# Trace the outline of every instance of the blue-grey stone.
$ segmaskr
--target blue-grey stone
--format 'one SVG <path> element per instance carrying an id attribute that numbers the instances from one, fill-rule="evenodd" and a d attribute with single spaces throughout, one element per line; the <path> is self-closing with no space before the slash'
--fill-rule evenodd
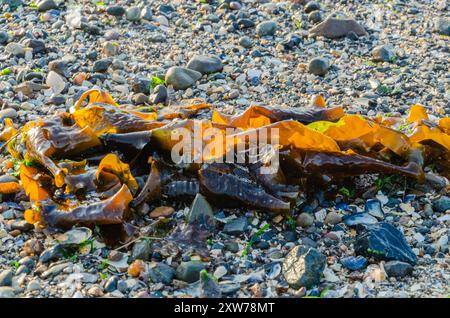
<path id="1" fill-rule="evenodd" d="M 405 262 L 397 261 L 389 261 L 384 264 L 384 268 L 388 276 L 391 277 L 401 278 L 409 275 L 412 274 L 413 270 L 413 266 L 410 264 Z"/>
<path id="2" fill-rule="evenodd" d="M 173 278 L 175 275 L 175 269 L 174 269 L 170 266 L 164 263 L 158 263 L 157 265 L 149 269 L 149 276 L 153 283 L 162 283 L 166 285 L 170 284 L 172 282 Z"/>
<path id="3" fill-rule="evenodd" d="M 450 198 L 447 196 L 441 196 L 441 197 L 433 202 L 433 208 L 437 211 L 442 213 L 448 211 L 446 210 L 450 210 Z"/>
<path id="4" fill-rule="evenodd" d="M 344 224 L 348 226 L 365 225 L 374 224 L 378 223 L 378 220 L 374 217 L 369 214 L 364 212 L 365 213 L 356 213 L 349 215 L 345 216 L 343 219 Z"/>
<path id="5" fill-rule="evenodd" d="M 174 66 L 174 67 L 169 68 L 165 76 L 165 80 L 167 85 L 171 85 L 177 90 L 184 90 L 194 85 L 202 76 L 202 74 L 194 70 L 187 68 Z"/>
<path id="6" fill-rule="evenodd" d="M 187 65 L 187 68 L 197 71 L 204 75 L 205 74 L 209 74 L 218 72 L 222 71 L 223 67 L 223 65 L 220 59 L 216 56 L 194 55 L 190 60 Z"/>
<path id="7" fill-rule="evenodd" d="M 364 231 L 360 234 L 358 236 L 355 243 L 355 250 L 357 254 L 374 257 L 379 259 L 388 260 L 396 260 L 410 263 L 410 264 L 415 265 L 417 261 L 417 257 L 412 250 L 406 241 L 403 234 L 396 228 L 390 224 L 381 221 L 380 223 L 372 225 L 368 225 Z"/>
<path id="8" fill-rule="evenodd" d="M 190 283 L 197 282 L 200 278 L 200 271 L 204 269 L 205 269 L 205 265 L 203 263 L 199 262 L 190 261 L 188 262 L 184 262 L 179 265 L 176 271 L 176 279 Z"/>
<path id="9" fill-rule="evenodd" d="M 13 273 L 11 270 L 5 270 L 0 273 L 0 286 L 10 286 L 12 285 Z"/>
<path id="10" fill-rule="evenodd" d="M 351 257 L 346 257 L 341 259 L 340 261 L 343 266 L 348 269 L 353 271 L 358 270 L 360 270 L 366 267 L 367 266 L 367 262 L 366 258 L 362 256 L 358 256 L 354 257 L 355 256 L 349 256 Z"/>
<path id="11" fill-rule="evenodd" d="M 223 231 L 223 233 L 231 235 L 238 236 L 245 232 L 246 228 L 247 228 L 248 224 L 247 218 L 243 217 L 240 217 L 235 219 L 231 220 L 225 224 Z"/>

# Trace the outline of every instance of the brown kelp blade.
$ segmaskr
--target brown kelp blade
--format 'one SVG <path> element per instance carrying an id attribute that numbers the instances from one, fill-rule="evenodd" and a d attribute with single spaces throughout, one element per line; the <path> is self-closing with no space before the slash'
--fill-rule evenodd
<path id="1" fill-rule="evenodd" d="M 131 207 L 136 207 L 146 202 L 150 202 L 157 199 L 161 198 L 161 180 L 160 173 L 156 160 L 151 163 L 150 173 L 142 189 L 136 197 L 131 203 Z"/>
<path id="2" fill-rule="evenodd" d="M 269 193 L 282 200 L 294 201 L 298 198 L 299 194 L 299 187 L 296 185 L 292 185 L 286 184 L 287 182 L 286 178 L 280 166 L 274 167 L 273 168 L 274 171 L 266 171 L 263 169 L 270 169 L 270 167 L 262 165 L 258 165 L 254 164 L 249 166 L 250 172 L 255 180 L 263 186 Z"/>
<path id="3" fill-rule="evenodd" d="M 102 225 L 119 224 L 123 222 L 128 209 L 128 205 L 131 201 L 133 197 L 126 185 L 123 185 L 118 192 L 108 199 L 90 204 L 81 205 L 69 211 L 59 210 L 58 209 L 57 205 L 44 202 L 41 207 L 44 220 L 49 226 L 67 228 L 77 225 L 83 225 L 87 226 L 94 225 Z"/>
<path id="4" fill-rule="evenodd" d="M 200 186 L 198 180 L 178 180 L 172 181 L 166 184 L 162 188 L 162 194 L 166 197 L 170 199 L 174 199 L 184 201 L 190 201 L 194 199 L 196 195 L 200 190 Z"/>
<path id="5" fill-rule="evenodd" d="M 108 133 L 101 136 L 101 139 L 104 143 L 106 147 L 111 147 L 120 151 L 125 154 L 129 151 L 137 152 L 141 150 L 151 141 L 151 137 L 152 133 L 151 131 L 138 131 L 140 132 L 135 132 L 119 134 L 112 134 Z"/>
<path id="6" fill-rule="evenodd" d="M 424 181 L 424 173 L 420 166 L 413 162 L 410 163 L 406 166 L 398 166 L 387 162 L 356 154 L 332 153 L 306 152 L 301 160 L 301 164 L 304 174 L 309 175 L 318 175 L 322 174 L 338 178 L 368 174 L 377 173 L 394 174 L 398 174 L 415 179 L 422 182 Z"/>
<path id="7" fill-rule="evenodd" d="M 23 130 L 24 137 L 27 152 L 23 156 L 37 161 L 51 172 L 55 178 L 55 186 L 62 187 L 65 183 L 64 179 L 67 174 L 67 169 L 61 167 L 55 163 L 54 159 L 67 158 L 74 155 L 79 154 L 100 145 L 100 141 L 89 127 L 81 128 L 75 124 L 71 123 L 69 119 L 64 114 L 58 115 L 46 120 L 40 120 L 28 123 Z"/>
<path id="8" fill-rule="evenodd" d="M 248 177 L 248 174 L 226 164 L 214 163 L 212 164 L 205 164 L 199 172 L 200 189 L 201 193 L 214 200 L 215 202 L 224 206 L 234 207 L 242 205 L 260 209 L 267 211 L 280 213 L 285 212 L 289 212 L 290 208 L 290 204 L 279 199 L 267 193 L 264 188 Z"/>

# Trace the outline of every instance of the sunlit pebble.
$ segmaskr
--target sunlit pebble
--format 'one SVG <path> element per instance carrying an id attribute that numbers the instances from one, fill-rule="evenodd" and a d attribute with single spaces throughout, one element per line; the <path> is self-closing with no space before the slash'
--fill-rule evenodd
<path id="1" fill-rule="evenodd" d="M 78 73 L 74 76 L 73 81 L 74 85 L 81 86 L 86 78 L 86 74 L 83 72 L 79 72 L 81 73 Z"/>
<path id="2" fill-rule="evenodd" d="M 52 20 L 53 17 L 52 16 L 50 13 L 47 12 L 40 15 L 40 21 L 45 22 Z"/>
<path id="3" fill-rule="evenodd" d="M 128 268 L 128 274 L 133 277 L 139 277 L 141 274 L 145 269 L 145 265 L 143 261 L 141 260 L 135 260 Z"/>
<path id="4" fill-rule="evenodd" d="M 229 6 L 231 10 L 240 10 L 242 6 L 241 5 L 239 2 L 232 1 L 234 2 L 230 2 Z"/>

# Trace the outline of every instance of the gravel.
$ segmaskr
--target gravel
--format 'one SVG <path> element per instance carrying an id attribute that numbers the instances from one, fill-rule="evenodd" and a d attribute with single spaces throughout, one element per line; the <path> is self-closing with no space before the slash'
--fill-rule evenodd
<path id="1" fill-rule="evenodd" d="M 31 0 L 16 8 L 3 7 L 11 16 L 0 23 L 0 121 L 9 117 L 19 126 L 30 120 L 69 110 L 84 91 L 97 86 L 110 92 L 119 104 L 138 104 L 142 107 L 178 104 L 187 99 L 199 98 L 231 116 L 251 104 L 308 109 L 312 95 L 323 95 L 328 106 L 342 105 L 347 112 L 369 116 L 403 114 L 415 103 L 423 104 L 434 117 L 449 116 L 448 38 L 449 34 L 448 5 L 445 1 L 334 1 L 330 0 L 312 1 L 306 6 L 290 1 L 231 1 L 206 3 L 179 1 L 153 1 L 140 8 L 128 1 L 106 1 L 103 7 L 89 1 L 81 6 L 75 1 L 44 1 L 36 2 L 38 10 L 30 7 Z M 291 219 L 242 209 L 213 210 L 216 233 L 203 243 L 207 252 L 181 248 L 170 240 L 152 242 L 151 250 L 138 253 L 139 241 L 113 253 L 94 236 L 95 251 L 73 253 L 58 243 L 56 235 L 28 225 L 23 219 L 23 211 L 0 203 L 0 274 L 6 286 L 0 286 L 0 297 L 138 297 L 146 294 L 154 297 L 201 296 L 196 292 L 201 270 L 217 274 L 221 297 L 288 297 L 319 296 L 322 291 L 326 297 L 447 297 L 450 260 L 448 239 L 450 200 L 437 189 L 417 187 L 413 189 L 379 192 L 329 204 L 320 197 L 295 208 Z M 403 256 L 395 260 L 363 253 L 356 242 L 362 233 L 355 231 L 363 224 L 376 224 L 388 223 L 397 229 Z M 165 206 L 173 207 L 174 213 L 161 217 L 170 229 L 184 225 L 192 202 L 181 203 L 165 202 Z M 126 271 L 135 251 L 146 259 L 142 277 L 131 278 Z M 145 215 L 132 222 L 142 236 L 147 236 L 145 229 L 158 220 Z M 217 295 L 218 289 L 201 281 L 203 296 Z M 3 153 L 0 162 L 1 173 L 12 173 L 5 163 L 11 158 Z M 367 208 L 366 200 L 381 198 L 381 209 Z M 250 241 L 267 222 L 271 226 L 261 235 L 257 235 L 245 254 Z M 153 88 L 152 76 L 166 80 Z M 440 189 L 448 181 L 439 179 L 435 186 Z M 301 254 L 299 245 L 309 248 L 309 253 Z M 379 239 L 387 237 L 380 232 L 373 237 Z M 369 183 L 369 177 L 354 182 Z"/>

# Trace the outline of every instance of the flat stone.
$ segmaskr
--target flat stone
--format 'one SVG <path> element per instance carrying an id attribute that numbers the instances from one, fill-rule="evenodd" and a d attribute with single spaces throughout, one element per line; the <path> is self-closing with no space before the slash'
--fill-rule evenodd
<path id="1" fill-rule="evenodd" d="M 57 73 L 53 71 L 50 71 L 48 75 L 46 80 L 46 84 L 52 89 L 53 94 L 57 95 L 58 94 L 59 94 L 64 90 L 65 86 L 65 82 L 63 78 Z"/>
<path id="2" fill-rule="evenodd" d="M 412 274 L 413 268 L 414 267 L 410 264 L 405 262 L 397 261 L 389 261 L 384 264 L 384 268 L 388 276 L 391 277 L 401 278 Z"/>
<path id="3" fill-rule="evenodd" d="M 322 274 L 325 268 L 326 261 L 326 257 L 314 248 L 307 248 L 300 246 L 295 246 L 288 254 L 285 258 L 282 267 L 284 276 L 288 284 L 293 288 L 298 289 L 302 287 L 311 288 L 319 283 Z"/>
<path id="4" fill-rule="evenodd" d="M 277 29 L 277 25 L 276 22 L 272 21 L 264 21 L 266 22 L 262 22 L 256 27 L 256 31 L 258 35 L 259 36 L 261 37 L 266 36 L 271 36 L 275 35 Z"/>
<path id="5" fill-rule="evenodd" d="M 39 258 L 39 262 L 43 263 L 47 263 L 52 261 L 56 261 L 63 257 L 64 253 L 63 248 L 61 244 L 57 244 L 52 247 L 42 252 Z"/>
<path id="6" fill-rule="evenodd" d="M 222 71 L 223 67 L 223 65 L 220 59 L 216 56 L 194 55 L 190 60 L 187 65 L 187 68 L 197 71 L 204 75 L 205 74 L 209 74 L 218 72 Z"/>
<path id="7" fill-rule="evenodd" d="M 18 115 L 16 110 L 12 108 L 6 108 L 2 110 L 0 110 L 0 118 L 16 118 Z"/>
<path id="8" fill-rule="evenodd" d="M 441 197 L 433 202 L 433 209 L 439 212 L 443 213 L 450 209 L 450 197 L 446 196 L 441 196 Z"/>
<path id="9" fill-rule="evenodd" d="M 367 225 L 365 230 L 357 236 L 355 244 L 355 252 L 360 255 L 369 256 L 385 260 L 396 260 L 410 263 L 410 264 L 415 265 L 417 261 L 417 257 L 416 256 L 400 231 L 389 223 L 382 222 L 372 225 Z"/>
<path id="10" fill-rule="evenodd" d="M 305 13 L 310 13 L 314 11 L 320 10 L 321 9 L 320 4 L 314 1 L 310 1 L 305 5 L 304 9 Z"/>
<path id="11" fill-rule="evenodd" d="M 111 6 L 107 8 L 106 12 L 110 15 L 112 15 L 118 17 L 119 17 L 125 14 L 126 11 L 124 7 L 116 5 L 115 6 Z"/>
<path id="12" fill-rule="evenodd" d="M 35 279 L 35 280 L 30 281 L 27 286 L 27 291 L 31 291 L 30 292 L 38 290 L 41 288 L 39 281 Z"/>
<path id="13" fill-rule="evenodd" d="M 48 66 L 49 71 L 53 71 L 62 76 L 67 77 L 68 77 L 69 73 L 67 68 L 67 64 L 65 61 L 61 60 L 54 60 L 49 63 Z"/>
<path id="14" fill-rule="evenodd" d="M 165 76 L 165 80 L 168 85 L 172 85 L 175 90 L 184 90 L 192 86 L 202 77 L 201 73 L 191 69 L 182 67 L 178 67 L 174 66 L 174 67 L 169 68 Z"/>
<path id="15" fill-rule="evenodd" d="M 101 59 L 96 61 L 93 66 L 93 71 L 102 73 L 107 71 L 107 70 L 112 63 L 112 60 L 108 58 L 104 59 Z"/>
<path id="16" fill-rule="evenodd" d="M 117 284 L 120 279 L 118 276 L 111 276 L 107 281 L 104 288 L 105 292 L 110 293 L 116 290 L 117 288 Z"/>
<path id="17" fill-rule="evenodd" d="M 141 16 L 141 10 L 139 7 L 135 6 L 128 8 L 126 12 L 126 16 L 127 20 L 134 22 L 136 22 L 140 20 Z"/>
<path id="18" fill-rule="evenodd" d="M 241 217 L 234 219 L 227 222 L 224 227 L 222 232 L 229 235 L 238 236 L 244 233 L 247 228 L 248 224 L 247 218 L 245 217 Z"/>
<path id="19" fill-rule="evenodd" d="M 175 209 L 171 207 L 163 206 L 161 206 L 156 208 L 151 212 L 150 213 L 150 217 L 152 218 L 167 217 L 171 215 L 175 212 Z"/>
<path id="20" fill-rule="evenodd" d="M 312 214 L 304 212 L 305 213 L 301 213 L 297 218 L 297 225 L 301 226 L 303 228 L 307 228 L 311 226 L 314 222 L 314 217 Z"/>
<path id="21" fill-rule="evenodd" d="M 340 261 L 343 266 L 348 269 L 353 271 L 358 270 L 360 270 L 366 267 L 367 265 L 367 259 L 362 256 L 353 257 L 355 256 L 350 256 L 348 257 L 342 258 Z"/>
<path id="22" fill-rule="evenodd" d="M 325 218 L 324 223 L 326 224 L 335 225 L 341 222 L 342 221 L 342 217 L 336 212 L 333 211 L 329 212 Z"/>
<path id="23" fill-rule="evenodd" d="M 443 35 L 450 36 L 450 18 L 437 18 L 435 21 L 434 30 L 440 34 Z"/>
<path id="24" fill-rule="evenodd" d="M 11 229 L 14 230 L 18 230 L 22 232 L 25 232 L 30 230 L 34 228 L 34 226 L 33 225 L 28 223 L 27 221 L 23 220 L 17 220 L 19 221 L 14 221 L 11 225 Z"/>
<path id="25" fill-rule="evenodd" d="M 176 279 L 190 283 L 197 282 L 200 278 L 200 271 L 204 269 L 205 269 L 205 265 L 203 263 L 199 262 L 190 261 L 188 262 L 184 262 L 179 265 L 176 271 Z"/>
<path id="26" fill-rule="evenodd" d="M 390 46 L 386 45 L 381 45 L 374 48 L 373 47 L 372 54 L 372 60 L 376 62 L 390 62 L 395 58 L 395 54 Z"/>
<path id="27" fill-rule="evenodd" d="M 23 43 L 24 46 L 32 49 L 34 54 L 42 52 L 46 50 L 45 42 L 41 40 L 31 39 L 26 39 Z"/>
<path id="28" fill-rule="evenodd" d="M 6 52 L 11 54 L 14 56 L 24 56 L 25 52 L 25 49 L 23 45 L 18 43 L 12 42 L 8 44 L 7 44 L 5 48 L 5 50 Z"/>
<path id="29" fill-rule="evenodd" d="M 152 282 L 157 283 L 162 283 L 166 285 L 167 285 L 171 284 L 173 279 L 175 275 L 175 270 L 170 266 L 164 263 L 159 263 L 154 266 L 150 268 L 148 273 L 150 278 Z"/>
<path id="30" fill-rule="evenodd" d="M 315 24 L 319 23 L 323 20 L 322 15 L 320 11 L 314 11 L 310 13 L 309 13 L 308 17 L 308 21 L 309 21 Z"/>
<path id="31" fill-rule="evenodd" d="M 148 20 L 146 21 L 151 21 L 153 16 L 153 12 L 151 8 L 149 7 L 144 7 L 141 12 L 141 19 Z"/>
<path id="32" fill-rule="evenodd" d="M 54 0 L 43 0 L 41 2 L 40 0 L 37 4 L 38 11 L 43 12 L 53 9 L 55 9 L 58 7 Z"/>
<path id="33" fill-rule="evenodd" d="M 0 287 L 0 298 L 15 298 L 15 293 L 13 288 L 11 287 Z"/>
<path id="34" fill-rule="evenodd" d="M 9 37 L 8 33 L 4 31 L 0 31 L 0 44 L 4 45 L 5 44 L 8 42 L 9 38 Z"/>
<path id="35" fill-rule="evenodd" d="M 41 276 L 44 279 L 54 276 L 58 275 L 60 273 L 71 264 L 67 263 L 61 263 L 63 264 L 58 264 L 53 266 L 49 269 L 43 272 Z"/>
<path id="36" fill-rule="evenodd" d="M 5 270 L 0 273 L 0 286 L 10 286 L 12 285 L 13 273 L 11 270 Z"/>
<path id="37" fill-rule="evenodd" d="M 318 24 L 309 30 L 309 34 L 312 36 L 322 36 L 333 39 L 347 36 L 350 32 L 353 32 L 359 36 L 363 36 L 367 34 L 364 28 L 353 19 L 349 18 L 338 18 L 330 16 L 325 20 Z"/>
<path id="38" fill-rule="evenodd" d="M 132 261 L 139 259 L 144 261 L 148 261 L 149 260 L 152 253 L 152 246 L 150 241 L 145 239 L 143 240 L 137 241 L 133 246 L 131 258 L 131 262 Z"/>

